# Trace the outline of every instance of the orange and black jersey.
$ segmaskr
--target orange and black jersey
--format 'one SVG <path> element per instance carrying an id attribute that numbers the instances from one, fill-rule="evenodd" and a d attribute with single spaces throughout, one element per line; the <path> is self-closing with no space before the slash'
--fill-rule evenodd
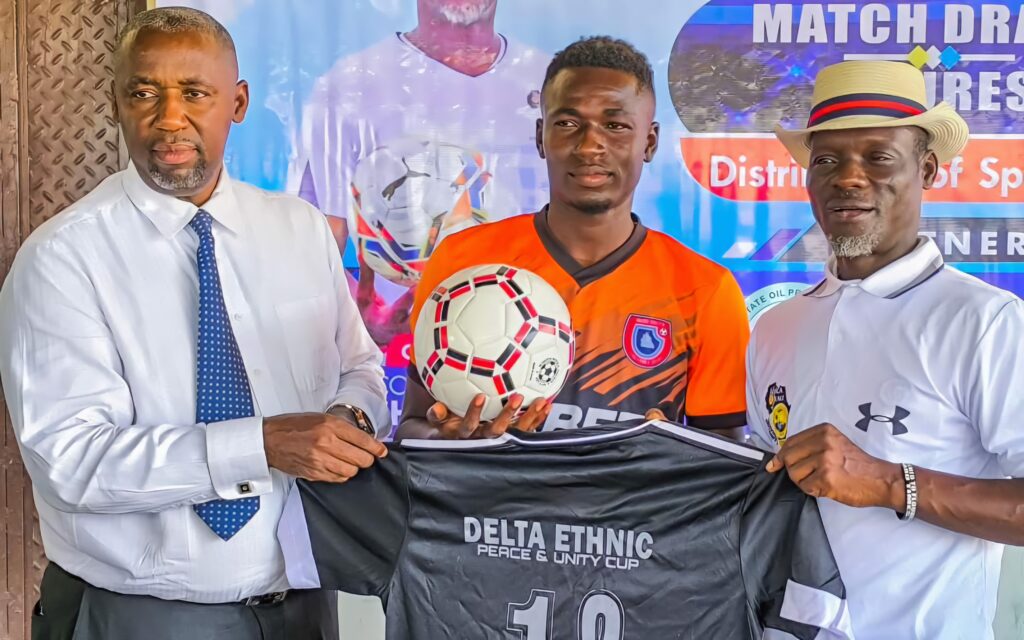
<path id="1" fill-rule="evenodd" d="M 567 303 L 576 333 L 576 358 L 568 380 L 556 400 L 544 429 L 588 426 L 642 416 L 648 409 L 659 408 L 671 419 L 706 428 L 727 428 L 745 425 L 745 351 L 750 333 L 742 293 L 730 272 L 665 235 L 645 228 L 634 215 L 635 227 L 629 239 L 605 259 L 585 268 L 578 264 L 555 239 L 546 223 L 546 210 L 474 227 L 443 240 L 430 258 L 417 289 L 410 320 L 414 328 L 419 311 L 431 291 L 446 278 L 464 268 L 481 264 L 500 263 L 532 271 L 550 283 Z M 420 383 L 415 364 L 409 369 L 410 381 Z"/>

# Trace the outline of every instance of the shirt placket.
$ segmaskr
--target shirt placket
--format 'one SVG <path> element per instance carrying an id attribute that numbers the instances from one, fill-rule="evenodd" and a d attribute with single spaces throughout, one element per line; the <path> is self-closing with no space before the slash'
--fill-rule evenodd
<path id="1" fill-rule="evenodd" d="M 222 287 L 224 302 L 249 381 L 255 413 L 260 416 L 275 415 L 280 413 L 281 404 L 271 377 L 269 364 L 263 343 L 260 339 L 255 315 L 252 309 L 241 294 L 242 288 L 240 284 L 234 261 L 226 247 L 229 241 L 226 234 L 221 234 L 226 240 L 216 243 L 215 249 Z"/>
<path id="2" fill-rule="evenodd" d="M 828 319 L 828 324 L 824 347 L 823 360 L 820 378 L 814 382 L 815 424 L 824 420 L 835 419 L 831 416 L 841 415 L 841 404 L 843 400 L 843 392 L 840 387 L 839 373 L 844 365 L 842 352 L 845 329 L 843 323 L 844 315 L 843 308 L 848 302 L 848 287 L 841 287 L 834 295 L 836 300 Z M 815 425 L 809 423 L 808 428 Z"/>

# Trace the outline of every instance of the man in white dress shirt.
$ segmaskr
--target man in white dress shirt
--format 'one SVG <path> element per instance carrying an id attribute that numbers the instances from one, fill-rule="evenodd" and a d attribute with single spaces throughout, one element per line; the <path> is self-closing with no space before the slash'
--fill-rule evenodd
<path id="1" fill-rule="evenodd" d="M 293 476 L 343 482 L 387 452 L 375 437 L 390 430 L 379 352 L 366 331 L 348 291 L 336 244 L 321 213 L 298 198 L 268 193 L 231 180 L 222 169 L 224 145 L 232 122 L 242 122 L 248 102 L 247 83 L 239 81 L 234 46 L 223 27 L 203 12 L 169 7 L 142 13 L 128 24 L 116 49 L 114 94 L 131 165 L 35 231 L 20 250 L 0 295 L 0 373 L 24 460 L 33 483 L 48 565 L 33 621 L 34 639 L 314 639 L 335 637 L 337 624 L 325 593 L 289 590 L 275 530 Z"/>
<path id="2" fill-rule="evenodd" d="M 1014 295 L 944 265 L 940 251 L 930 239 L 918 236 L 923 191 L 932 186 L 941 164 L 954 159 L 969 139 L 966 122 L 944 102 L 928 109 L 924 75 L 910 64 L 859 60 L 826 67 L 817 77 L 808 128 L 776 134 L 808 173 L 807 188 L 815 218 L 830 241 L 833 253 L 821 283 L 770 310 L 754 327 L 748 353 L 748 422 L 760 438 L 781 448 L 767 469 L 786 472 L 806 493 L 818 497 L 822 518 L 847 590 L 852 625 L 858 640 L 983 640 L 991 636 L 1003 544 L 1024 545 L 1024 365 L 1024 303 Z"/>

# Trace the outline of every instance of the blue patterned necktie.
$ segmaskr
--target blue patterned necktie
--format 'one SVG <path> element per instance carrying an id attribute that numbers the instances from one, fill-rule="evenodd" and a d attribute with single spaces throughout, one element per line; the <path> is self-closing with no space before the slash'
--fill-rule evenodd
<path id="1" fill-rule="evenodd" d="M 213 217 L 201 208 L 189 223 L 199 238 L 197 254 L 199 290 L 196 421 L 216 430 L 216 422 L 253 416 L 254 412 L 249 384 L 243 361 L 235 339 L 224 302 L 215 254 L 212 227 Z M 194 509 L 201 519 L 223 540 L 231 539 L 255 514 L 260 506 L 259 496 L 229 500 L 220 499 L 194 505 Z"/>

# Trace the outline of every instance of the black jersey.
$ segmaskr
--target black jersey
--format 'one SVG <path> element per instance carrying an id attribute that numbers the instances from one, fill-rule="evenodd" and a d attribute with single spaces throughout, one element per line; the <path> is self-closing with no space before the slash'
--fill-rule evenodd
<path id="1" fill-rule="evenodd" d="M 770 638 L 845 638 L 851 635 L 844 588 L 814 502 L 784 475 L 765 472 L 767 453 L 699 431 L 666 423 L 630 424 L 533 434 L 510 433 L 493 440 L 451 441 L 407 441 L 392 447 L 387 457 L 345 484 L 297 482 L 278 530 L 292 586 L 326 588 L 380 596 L 385 604 L 388 639 L 656 640 L 675 638 L 740 640 Z"/>

